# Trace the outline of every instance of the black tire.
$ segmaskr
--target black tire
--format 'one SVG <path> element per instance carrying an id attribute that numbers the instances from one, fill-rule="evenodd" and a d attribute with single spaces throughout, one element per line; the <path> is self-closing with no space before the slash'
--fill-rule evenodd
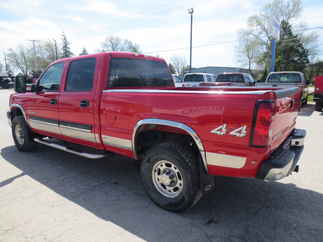
<path id="1" fill-rule="evenodd" d="M 317 103 L 316 101 L 315 106 L 315 111 L 322 111 L 322 104 L 321 103 Z"/>
<path id="2" fill-rule="evenodd" d="M 196 155 L 189 149 L 191 148 L 175 143 L 162 143 L 150 149 L 146 154 L 144 159 L 141 164 L 141 177 L 145 190 L 148 195 L 156 205 L 164 209 L 175 212 L 182 211 L 193 206 L 199 193 L 199 168 L 198 168 Z M 157 185 L 154 184 L 153 171 L 154 166 L 163 161 L 167 161 L 172 163 L 179 171 L 182 183 L 182 187 L 179 193 L 174 197 L 167 197 L 158 190 Z"/>
<path id="3" fill-rule="evenodd" d="M 16 116 L 12 121 L 12 135 L 17 149 L 22 152 L 30 152 L 36 149 L 36 144 L 33 140 L 33 135 L 25 120 L 22 116 Z M 19 128 L 21 129 L 21 134 L 23 138 L 24 139 L 17 137 L 17 134 L 16 129 Z"/>

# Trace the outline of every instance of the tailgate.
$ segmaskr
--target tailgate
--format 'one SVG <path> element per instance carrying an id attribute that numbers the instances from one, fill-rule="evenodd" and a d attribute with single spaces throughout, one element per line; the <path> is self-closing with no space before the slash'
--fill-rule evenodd
<path id="1" fill-rule="evenodd" d="M 301 96 L 301 89 L 294 87 L 295 88 L 282 89 L 274 91 L 276 98 L 274 101 L 275 105 L 275 111 L 272 117 L 272 122 L 270 126 L 270 134 L 269 138 L 270 150 L 274 150 L 288 137 L 295 127 L 297 115 L 301 105 L 300 94 Z"/>

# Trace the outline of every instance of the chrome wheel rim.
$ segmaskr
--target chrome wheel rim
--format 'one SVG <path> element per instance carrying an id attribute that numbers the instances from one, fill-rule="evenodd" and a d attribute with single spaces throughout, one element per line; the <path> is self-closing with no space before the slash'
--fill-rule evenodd
<path id="1" fill-rule="evenodd" d="M 24 138 L 23 129 L 21 125 L 20 124 L 16 124 L 15 129 L 15 135 L 17 142 L 21 145 L 25 144 L 24 143 Z"/>
<path id="2" fill-rule="evenodd" d="M 161 160 L 156 163 L 153 168 L 152 173 L 153 182 L 155 186 L 155 187 L 162 195 L 167 197 L 169 198 L 173 198 L 179 195 L 183 189 L 183 177 L 180 171 L 172 162 L 165 160 Z"/>

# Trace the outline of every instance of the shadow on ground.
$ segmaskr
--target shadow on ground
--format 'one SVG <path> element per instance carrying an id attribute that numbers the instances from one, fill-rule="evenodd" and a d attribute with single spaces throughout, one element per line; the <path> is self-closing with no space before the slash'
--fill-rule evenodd
<path id="1" fill-rule="evenodd" d="M 298 115 L 301 116 L 311 116 L 313 114 L 314 110 L 314 104 L 308 104 L 304 106 L 303 106 L 300 111 Z"/>
<path id="2" fill-rule="evenodd" d="M 44 147 L 34 153 L 18 153 L 14 146 L 2 148 L 1 153 L 4 159 L 22 171 L 22 175 L 27 175 L 59 194 L 101 218 L 117 225 L 145 240 L 152 241 L 290 241 L 322 241 L 323 235 L 323 195 L 312 191 L 299 188 L 293 184 L 267 183 L 258 180 L 217 178 L 217 189 L 205 197 L 193 208 L 181 214 L 176 214 L 168 212 L 156 207 L 145 194 L 142 188 L 138 171 L 139 167 L 135 161 L 119 156 L 113 156 L 100 160 L 89 160 Z M 2 187 L 9 183 L 13 179 L 19 179 L 20 176 L 1 182 Z"/>

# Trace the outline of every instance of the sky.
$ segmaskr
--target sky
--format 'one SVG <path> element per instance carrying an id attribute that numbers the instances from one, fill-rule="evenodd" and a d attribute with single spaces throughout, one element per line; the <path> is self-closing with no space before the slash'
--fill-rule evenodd
<path id="1" fill-rule="evenodd" d="M 40 40 L 55 39 L 60 41 L 63 30 L 71 44 L 73 54 L 79 54 L 84 46 L 90 54 L 97 52 L 106 37 L 115 36 L 128 39 L 140 45 L 142 51 L 149 55 L 157 55 L 169 61 L 172 56 L 184 56 L 189 62 L 189 42 L 190 18 L 187 9 L 193 7 L 194 11 L 193 34 L 193 67 L 212 66 L 239 66 L 236 53 L 238 47 L 237 36 L 238 31 L 247 27 L 247 17 L 258 13 L 260 9 L 267 1 L 261 0 L 198 0 L 165 0 L 161 1 L 141 0 L 124 0 L 120 1 L 100 0 L 0 0 L 0 53 L 9 48 L 14 48 L 20 44 L 31 45 L 30 39 Z M 298 21 L 305 24 L 309 27 L 323 26 L 323 0 L 303 0 L 303 12 Z M 321 51 L 323 57 L 323 30 L 316 30 L 320 37 Z"/>

